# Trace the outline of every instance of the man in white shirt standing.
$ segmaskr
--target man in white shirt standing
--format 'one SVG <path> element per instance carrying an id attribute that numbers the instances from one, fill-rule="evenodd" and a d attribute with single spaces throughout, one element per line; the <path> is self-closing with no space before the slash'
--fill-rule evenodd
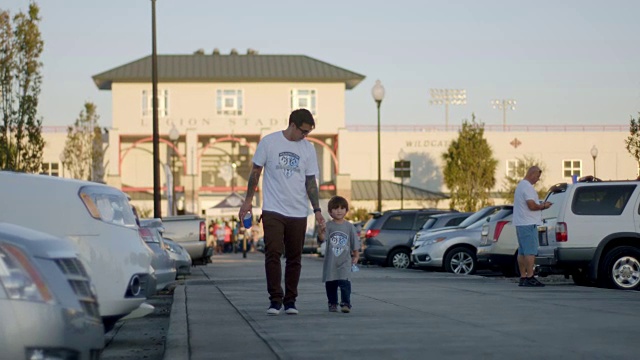
<path id="1" fill-rule="evenodd" d="M 267 315 L 278 315 L 284 304 L 286 314 L 294 315 L 298 313 L 295 303 L 297 296 L 297 290 L 301 269 L 301 257 L 307 225 L 308 208 L 310 200 L 318 226 L 323 227 L 325 223 L 319 204 L 319 193 L 316 179 L 319 173 L 315 148 L 306 138 L 316 125 L 311 113 L 305 109 L 297 109 L 290 114 L 288 127 L 283 131 L 278 131 L 265 136 L 259 143 L 253 158 L 253 166 L 249 176 L 246 198 L 239 212 L 239 218 L 243 219 L 246 213 L 251 212 L 253 199 L 263 168 L 265 173 L 263 184 L 263 208 L 262 215 L 264 235 L 266 276 L 270 305 L 267 311 Z M 283 252 L 286 258 L 285 275 L 285 292 L 281 285 L 281 259 Z"/>
<path id="2" fill-rule="evenodd" d="M 528 170 L 523 180 L 519 182 L 516 188 L 514 196 L 513 226 L 515 226 L 519 245 L 518 250 L 518 263 L 521 276 L 519 282 L 519 286 L 533 287 L 541 287 L 545 286 L 534 277 L 535 257 L 538 252 L 538 235 L 537 226 L 542 223 L 541 211 L 550 207 L 553 204 L 549 202 L 540 202 L 538 195 L 533 186 L 537 183 L 540 178 L 542 170 L 536 166 L 532 166 Z"/>

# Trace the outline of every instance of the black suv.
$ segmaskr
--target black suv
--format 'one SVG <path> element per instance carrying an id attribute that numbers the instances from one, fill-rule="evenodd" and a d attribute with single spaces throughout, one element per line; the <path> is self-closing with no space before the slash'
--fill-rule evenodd
<path id="1" fill-rule="evenodd" d="M 372 213 L 373 217 L 368 221 L 364 228 L 364 259 L 368 262 L 385 266 L 392 266 L 398 268 L 407 268 L 410 264 L 410 254 L 414 235 L 423 225 L 431 215 L 449 212 L 453 210 L 435 209 L 404 209 L 402 210 L 390 210 L 383 213 Z"/>

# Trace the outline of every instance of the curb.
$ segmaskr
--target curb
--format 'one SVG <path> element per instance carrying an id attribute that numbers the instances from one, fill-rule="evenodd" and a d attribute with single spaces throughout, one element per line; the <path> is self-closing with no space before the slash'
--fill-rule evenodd
<path id="1" fill-rule="evenodd" d="M 165 349 L 163 357 L 164 360 L 181 359 L 189 359 L 188 326 L 186 304 L 186 285 L 178 285 L 174 290 L 170 318 L 170 322 L 165 343 Z"/>

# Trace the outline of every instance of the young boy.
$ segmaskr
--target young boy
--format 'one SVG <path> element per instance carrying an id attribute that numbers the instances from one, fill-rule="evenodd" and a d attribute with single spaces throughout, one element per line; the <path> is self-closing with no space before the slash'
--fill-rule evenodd
<path id="1" fill-rule="evenodd" d="M 335 196 L 328 202 L 328 210 L 332 220 L 326 223 L 325 229 L 321 230 L 319 236 L 321 241 L 327 240 L 323 270 L 323 281 L 325 285 L 328 300 L 329 312 L 337 312 L 338 306 L 338 288 L 340 288 L 341 296 L 341 301 L 340 305 L 342 313 L 349 313 L 351 309 L 351 303 L 350 299 L 351 289 L 351 285 L 349 278 L 353 264 L 357 264 L 358 260 L 358 251 L 360 247 L 360 243 L 355 226 L 344 219 L 349 209 L 347 200 L 339 196 Z"/>

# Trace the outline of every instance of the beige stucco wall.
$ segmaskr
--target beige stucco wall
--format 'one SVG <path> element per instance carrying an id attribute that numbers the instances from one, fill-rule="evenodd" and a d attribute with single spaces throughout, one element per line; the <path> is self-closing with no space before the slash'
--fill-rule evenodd
<path id="1" fill-rule="evenodd" d="M 317 94 L 315 134 L 333 134 L 337 128 L 343 127 L 345 123 L 344 99 L 345 87 L 343 83 L 184 83 L 159 83 L 158 90 L 169 89 L 169 116 L 159 118 L 159 133 L 167 135 L 173 123 L 180 133 L 184 134 L 189 128 L 197 128 L 199 133 L 217 135 L 240 134 L 259 134 L 263 131 L 273 131 L 286 128 L 291 110 L 290 93 L 291 89 L 315 89 Z M 118 129 L 122 135 L 150 134 L 152 127 L 152 115 L 142 116 L 142 90 L 151 91 L 151 85 L 142 83 L 114 83 L 112 87 L 113 115 L 113 127 Z M 216 93 L 217 89 L 242 89 L 244 94 L 244 114 L 239 116 L 216 115 Z"/>
<path id="2" fill-rule="evenodd" d="M 540 131 L 518 132 L 486 131 L 485 136 L 493 151 L 494 158 L 498 160 L 498 168 L 496 174 L 496 191 L 501 190 L 506 174 L 507 160 L 522 159 L 526 156 L 540 160 L 546 170 L 543 177 L 543 184 L 551 185 L 572 180 L 563 176 L 562 165 L 563 160 L 582 160 L 582 175 L 593 175 L 593 161 L 589 150 L 595 145 L 598 150 L 596 165 L 597 177 L 604 179 L 635 179 L 638 171 L 637 164 L 626 150 L 624 140 L 629 134 L 624 131 L 577 131 L 567 132 L 563 131 L 545 132 Z M 411 161 L 412 171 L 412 178 L 405 180 L 405 184 L 429 190 L 448 192 L 442 177 L 442 156 L 452 140 L 458 138 L 458 133 L 454 131 L 412 132 L 381 131 L 381 179 L 399 182 L 400 178 L 393 178 L 393 163 L 400 159 L 399 155 L 401 151 L 405 153 L 405 159 Z M 344 130 L 340 132 L 339 158 L 341 172 L 350 174 L 352 180 L 377 179 L 377 131 L 351 132 Z M 516 147 L 510 144 L 516 139 L 521 143 Z"/>

